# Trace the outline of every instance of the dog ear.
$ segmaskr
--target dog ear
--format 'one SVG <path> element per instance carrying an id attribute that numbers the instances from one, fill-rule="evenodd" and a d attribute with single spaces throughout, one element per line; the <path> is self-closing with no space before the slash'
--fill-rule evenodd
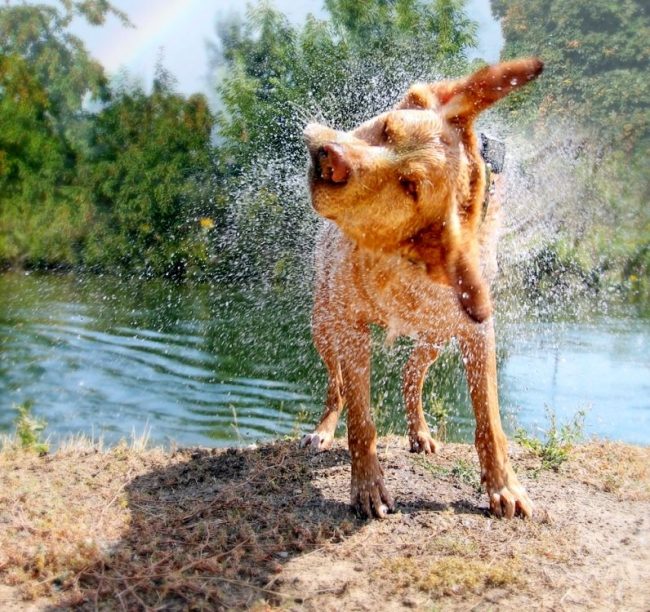
<path id="1" fill-rule="evenodd" d="M 480 324 L 490 316 L 492 311 L 489 288 L 481 272 L 479 260 L 478 247 L 476 241 L 463 235 L 462 229 L 456 216 L 452 214 L 442 228 L 440 247 L 441 245 L 442 264 L 446 272 L 448 281 L 455 292 L 460 304 L 470 318 Z"/>
<path id="2" fill-rule="evenodd" d="M 538 77 L 543 70 L 544 63 L 536 57 L 511 61 L 485 67 L 466 78 L 456 81 L 449 81 L 433 84 L 432 90 L 438 100 L 443 115 L 448 119 L 472 119 L 481 112 L 516 89 L 520 88 Z"/>
<path id="3" fill-rule="evenodd" d="M 466 118 L 472 119 L 481 112 L 516 89 L 537 78 L 543 69 L 543 62 L 535 57 L 510 61 L 485 67 L 466 78 L 454 81 L 445 81 L 432 84 L 418 83 L 412 86 L 402 100 L 395 106 L 395 110 L 406 109 L 439 109 L 447 119 Z"/>
<path id="4" fill-rule="evenodd" d="M 481 323 L 490 317 L 492 309 L 488 285 L 482 276 L 477 255 L 467 251 L 458 251 L 447 254 L 447 273 L 461 305 L 470 318 L 476 322 Z"/>
<path id="5" fill-rule="evenodd" d="M 439 104 L 438 100 L 433 91 L 434 85 L 423 83 L 416 83 L 409 88 L 403 99 L 396 103 L 395 110 L 403 110 L 410 109 L 423 110 L 437 108 Z"/>

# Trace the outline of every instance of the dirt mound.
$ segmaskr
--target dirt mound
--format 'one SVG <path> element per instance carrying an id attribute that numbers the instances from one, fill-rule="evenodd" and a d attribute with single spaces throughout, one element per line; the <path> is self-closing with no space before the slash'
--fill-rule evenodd
<path id="1" fill-rule="evenodd" d="M 348 510 L 350 467 L 345 443 L 339 441 L 331 452 L 317 455 L 298 449 L 294 439 L 242 450 L 183 449 L 172 453 L 155 450 L 138 451 L 121 445 L 104 453 L 89 447 L 72 448 L 44 457 L 14 452 L 0 453 L 0 583 L 0 606 L 3 610 L 81 607 L 91 609 L 218 609 L 279 607 L 293 609 L 461 609 L 498 607 L 502 609 L 570 609 L 574 608 L 647 610 L 650 605 L 650 449 L 596 442 L 575 448 L 558 471 L 540 470 L 540 460 L 514 448 L 514 465 L 537 507 L 535 520 L 495 520 L 487 514 L 487 500 L 478 483 L 478 462 L 471 446 L 449 444 L 433 459 L 408 453 L 405 438 L 383 438 L 379 448 L 388 485 L 398 501 L 398 511 L 383 521 L 363 521 Z"/>

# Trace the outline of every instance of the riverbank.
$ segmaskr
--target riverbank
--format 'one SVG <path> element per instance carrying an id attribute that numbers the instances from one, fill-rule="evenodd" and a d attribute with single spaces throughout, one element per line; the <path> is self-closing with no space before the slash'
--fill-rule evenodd
<path id="1" fill-rule="evenodd" d="M 242 450 L 180 449 L 171 452 L 123 444 L 105 451 L 82 440 L 62 447 L 56 454 L 43 456 L 6 449 L 0 455 L 0 605 L 3 610 L 40 610 L 48 608 L 127 609 L 156 608 L 375 609 L 380 600 L 382 609 L 471 609 L 478 605 L 503 609 L 648 609 L 650 588 L 650 448 L 598 442 L 575 447 L 557 471 L 541 469 L 540 459 L 518 447 L 513 448 L 514 465 L 537 507 L 535 520 L 498 521 L 488 516 L 485 494 L 479 491 L 477 460 L 472 446 L 448 444 L 432 459 L 409 453 L 404 438 L 382 438 L 380 451 L 388 485 L 398 499 L 398 512 L 382 522 L 358 520 L 348 509 L 349 453 L 340 440 L 332 452 L 315 456 L 298 449 L 294 439 Z"/>

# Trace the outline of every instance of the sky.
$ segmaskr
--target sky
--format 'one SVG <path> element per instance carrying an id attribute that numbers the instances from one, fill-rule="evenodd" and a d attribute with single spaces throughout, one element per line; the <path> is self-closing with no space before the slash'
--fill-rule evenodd
<path id="1" fill-rule="evenodd" d="M 215 40 L 215 22 L 219 17 L 245 11 L 245 3 L 230 0 L 111 0 L 112 4 L 127 14 L 135 28 L 124 27 L 118 19 L 110 17 L 102 27 L 93 27 L 80 20 L 73 22 L 73 30 L 85 43 L 91 55 L 102 63 L 110 76 L 125 68 L 133 77 L 147 85 L 151 83 L 157 59 L 162 55 L 163 65 L 177 78 L 177 87 L 180 92 L 188 94 L 200 91 L 208 94 L 206 40 Z M 500 25 L 491 16 L 489 0 L 468 0 L 468 15 L 479 23 L 479 47 L 475 55 L 492 62 L 497 60 L 503 43 Z M 275 0 L 271 3 L 295 23 L 302 23 L 308 13 L 323 17 L 323 0 Z"/>

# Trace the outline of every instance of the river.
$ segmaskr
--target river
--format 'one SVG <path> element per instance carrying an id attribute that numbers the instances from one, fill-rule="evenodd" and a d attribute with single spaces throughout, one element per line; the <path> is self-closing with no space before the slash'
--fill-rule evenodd
<path id="1" fill-rule="evenodd" d="M 11 273 L 0 276 L 0 431 L 12 432 L 18 404 L 31 402 L 33 413 L 47 421 L 47 432 L 55 444 L 69 434 L 82 433 L 109 443 L 146 432 L 154 443 L 189 445 L 222 445 L 242 444 L 306 431 L 318 418 L 325 386 L 325 372 L 311 344 L 309 333 L 309 292 L 290 295 L 272 290 L 241 293 L 211 286 L 90 276 Z M 552 410 L 561 422 L 569 421 L 579 410 L 586 410 L 585 435 L 650 445 L 650 321 L 632 316 L 545 321 L 537 319 L 497 324 L 502 418 L 509 433 L 521 426 L 535 434 L 547 427 L 547 411 Z M 449 414 L 448 437 L 453 440 L 472 440 L 473 423 L 460 361 L 453 348 L 438 361 L 424 391 L 427 404 L 441 402 Z M 380 355 L 373 363 L 373 400 L 380 432 L 405 433 L 405 423 L 399 391 L 399 372 L 409 347 L 405 342 L 385 350 L 378 330 L 374 332 Z"/>

